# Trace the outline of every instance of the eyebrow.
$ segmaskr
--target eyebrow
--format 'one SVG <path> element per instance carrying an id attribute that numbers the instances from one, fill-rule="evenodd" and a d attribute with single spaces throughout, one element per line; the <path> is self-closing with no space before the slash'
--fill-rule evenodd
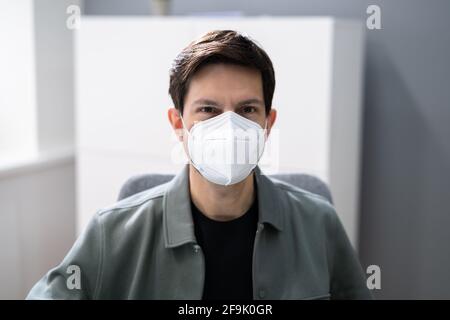
<path id="1" fill-rule="evenodd" d="M 213 100 L 209 99 L 205 99 L 201 98 L 202 99 L 198 99 L 193 102 L 194 105 L 204 105 L 219 106 L 220 104 Z M 238 105 L 255 104 L 264 105 L 263 101 L 257 98 L 251 98 L 239 102 Z"/>
<path id="2" fill-rule="evenodd" d="M 198 99 L 193 102 L 194 105 L 211 105 L 218 106 L 219 104 L 213 100 L 207 99 Z"/>
<path id="3" fill-rule="evenodd" d="M 241 101 L 238 103 L 239 105 L 254 104 L 264 105 L 263 101 L 257 98 L 250 98 L 252 99 L 248 99 Z"/>

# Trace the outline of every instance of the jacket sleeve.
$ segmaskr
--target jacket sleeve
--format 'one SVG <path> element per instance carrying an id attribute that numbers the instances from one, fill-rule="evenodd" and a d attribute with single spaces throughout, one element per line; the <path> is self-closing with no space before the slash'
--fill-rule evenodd
<path id="1" fill-rule="evenodd" d="M 103 248 L 103 232 L 101 222 L 101 217 L 97 212 L 89 223 L 87 227 L 76 241 L 71 249 L 60 264 L 51 270 L 33 286 L 26 299 L 96 299 L 99 288 L 101 276 Z"/>
<path id="2" fill-rule="evenodd" d="M 328 238 L 328 247 L 330 278 L 331 299 L 374 299 L 366 284 L 366 278 L 356 253 L 351 244 L 340 220 L 334 209 L 333 209 L 330 215 Z"/>

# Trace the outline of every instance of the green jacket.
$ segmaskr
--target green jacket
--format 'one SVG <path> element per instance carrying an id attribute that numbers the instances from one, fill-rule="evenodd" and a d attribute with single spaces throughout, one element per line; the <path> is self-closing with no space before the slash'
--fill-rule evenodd
<path id="1" fill-rule="evenodd" d="M 27 299 L 201 299 L 205 273 L 204 256 L 201 248 L 196 242 L 190 204 L 188 166 L 171 181 L 132 196 L 96 213 L 67 255 L 59 265 L 47 273 L 29 292 Z M 259 205 L 259 219 L 253 254 L 253 298 L 257 300 L 268 299 L 371 299 L 371 292 L 367 289 L 365 276 L 359 262 L 334 209 L 324 198 L 282 182 L 269 179 L 256 168 L 255 173 Z M 68 266 L 78 266 L 79 286 L 74 286 L 76 273 Z"/>

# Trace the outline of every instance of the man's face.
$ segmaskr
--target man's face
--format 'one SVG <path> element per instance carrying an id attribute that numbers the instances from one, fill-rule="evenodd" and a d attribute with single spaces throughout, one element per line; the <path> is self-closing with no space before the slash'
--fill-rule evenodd
<path id="1" fill-rule="evenodd" d="M 183 119 L 188 131 L 196 122 L 205 120 L 221 114 L 222 112 L 232 111 L 248 119 L 257 123 L 263 128 L 267 118 L 267 126 L 268 132 L 273 124 L 276 114 L 275 110 L 271 110 L 270 114 L 266 117 L 263 91 L 261 74 L 258 70 L 237 65 L 220 63 L 216 64 L 209 64 L 199 69 L 191 79 L 187 91 L 184 102 Z M 179 117 L 178 110 L 171 108 L 169 111 L 169 119 L 174 129 L 182 129 L 181 119 Z"/>

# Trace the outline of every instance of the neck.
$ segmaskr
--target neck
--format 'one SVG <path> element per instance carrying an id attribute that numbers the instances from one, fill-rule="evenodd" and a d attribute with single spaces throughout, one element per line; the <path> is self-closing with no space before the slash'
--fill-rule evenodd
<path id="1" fill-rule="evenodd" d="M 255 197 L 253 172 L 244 180 L 236 184 L 228 186 L 217 185 L 208 181 L 191 165 L 189 165 L 189 176 L 190 192 L 191 198 L 195 206 L 206 216 L 211 219 L 219 221 L 227 221 L 235 219 L 243 215 L 251 206 Z"/>

